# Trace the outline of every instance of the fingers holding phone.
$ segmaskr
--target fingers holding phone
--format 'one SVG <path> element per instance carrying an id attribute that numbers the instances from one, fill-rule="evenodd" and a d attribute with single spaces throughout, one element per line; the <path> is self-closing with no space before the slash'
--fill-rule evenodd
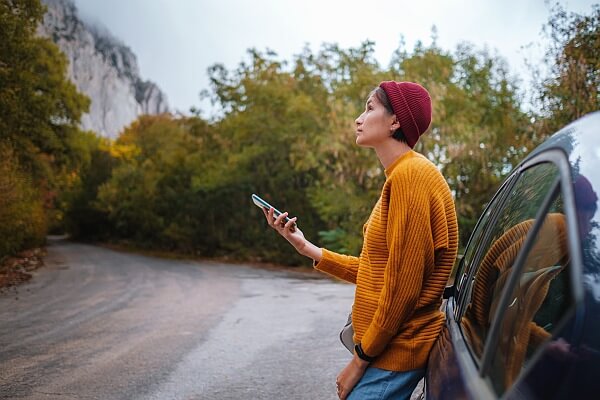
<path id="1" fill-rule="evenodd" d="M 261 209 L 267 218 L 267 221 L 270 226 L 275 227 L 274 220 L 281 216 L 283 213 L 275 208 L 266 201 L 261 198 L 256 194 L 252 194 L 252 199 L 253 203 Z M 282 219 L 278 219 L 277 225 L 286 226 L 286 224 L 290 222 L 290 217 L 289 219 L 287 211 Z M 294 232 L 296 227 L 295 219 L 289 226 L 288 229 Z"/>
<path id="2" fill-rule="evenodd" d="M 279 213 L 279 215 L 276 215 L 276 210 L 271 207 L 268 211 L 264 208 L 262 209 L 265 216 L 269 225 L 281 233 L 288 231 L 292 233 L 296 232 L 297 228 L 296 222 L 298 217 L 289 218 L 287 212 Z"/>
<path id="3" fill-rule="evenodd" d="M 251 198 L 255 205 L 261 208 L 269 226 L 270 226 L 274 229 L 296 248 L 296 250 L 300 252 L 305 246 L 305 239 L 303 234 L 298 228 L 296 223 L 297 217 L 289 218 L 287 212 L 282 212 L 278 210 L 254 193 Z"/>
<path id="4" fill-rule="evenodd" d="M 289 218 L 287 212 L 281 212 L 257 195 L 253 193 L 252 198 L 253 203 L 261 209 L 267 221 L 268 225 L 274 229 L 282 236 L 301 254 L 311 258 L 318 262 L 322 256 L 322 250 L 310 242 L 306 240 L 302 232 L 297 225 L 297 217 Z"/>
<path id="5" fill-rule="evenodd" d="M 275 216 L 275 210 L 271 207 L 268 212 L 264 208 L 263 211 L 267 219 L 268 224 L 273 228 L 291 244 L 301 255 L 306 242 L 303 234 L 297 226 L 296 223 L 297 217 L 289 218 L 287 212 L 280 213 L 278 216 Z"/>

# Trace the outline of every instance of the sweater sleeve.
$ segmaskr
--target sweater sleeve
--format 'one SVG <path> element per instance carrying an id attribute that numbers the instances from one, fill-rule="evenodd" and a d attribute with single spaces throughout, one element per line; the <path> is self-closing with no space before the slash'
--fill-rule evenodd
<path id="1" fill-rule="evenodd" d="M 313 265 L 316 269 L 348 282 L 356 284 L 357 273 L 359 264 L 359 258 L 357 257 L 344 255 L 333 252 L 323 248 L 322 251 L 322 259 Z"/>
<path id="2" fill-rule="evenodd" d="M 426 192 L 423 187 L 414 187 L 420 183 L 411 183 L 406 176 L 397 177 L 390 182 L 386 236 L 387 246 L 389 254 L 384 273 L 384 281 L 377 308 L 372 321 L 361 339 L 361 345 L 364 352 L 370 356 L 378 356 L 397 333 L 400 327 L 414 312 L 422 288 L 426 258 L 429 252 L 433 253 L 433 242 L 429 214 L 429 205 Z"/>

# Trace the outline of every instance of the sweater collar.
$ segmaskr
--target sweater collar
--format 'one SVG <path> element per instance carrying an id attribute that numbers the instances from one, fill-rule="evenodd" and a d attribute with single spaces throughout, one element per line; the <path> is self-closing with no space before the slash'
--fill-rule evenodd
<path id="1" fill-rule="evenodd" d="M 385 169 L 384 173 L 385 171 L 386 180 L 391 175 L 393 171 L 401 162 L 401 161 L 406 159 L 411 158 L 414 153 L 414 150 L 410 150 L 400 156 L 395 160 L 386 168 Z"/>

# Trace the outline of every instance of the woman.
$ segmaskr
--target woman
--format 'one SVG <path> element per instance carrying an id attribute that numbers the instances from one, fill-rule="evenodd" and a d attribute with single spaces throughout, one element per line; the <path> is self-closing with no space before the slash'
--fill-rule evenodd
<path id="1" fill-rule="evenodd" d="M 313 259 L 315 268 L 356 285 L 352 316 L 354 331 L 355 352 L 353 358 L 336 378 L 339 399 L 408 399 L 419 381 L 424 375 L 429 353 L 443 325 L 443 313 L 439 311 L 443 291 L 456 257 L 458 238 L 458 230 L 454 203 L 447 183 L 434 164 L 412 149 L 420 137 L 428 128 L 431 121 L 431 100 L 428 92 L 417 83 L 385 81 L 371 92 L 367 100 L 365 110 L 356 120 L 356 145 L 373 148 L 385 170 L 386 180 L 379 199 L 363 229 L 363 247 L 359 257 L 341 255 L 316 246 L 305 238 L 300 229 L 296 229 L 296 216 L 286 223 L 287 212 L 274 219 L 273 209 L 264 212 L 268 223 L 293 245 L 299 253 Z"/>

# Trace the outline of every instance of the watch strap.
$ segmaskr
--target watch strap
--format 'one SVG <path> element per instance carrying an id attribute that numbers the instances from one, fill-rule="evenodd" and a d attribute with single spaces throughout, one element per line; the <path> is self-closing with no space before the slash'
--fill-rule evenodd
<path id="1" fill-rule="evenodd" d="M 369 362 L 373 362 L 376 358 L 377 357 L 372 357 L 365 354 L 360 343 L 359 343 L 355 345 L 355 351 L 358 357 L 363 360 Z"/>

